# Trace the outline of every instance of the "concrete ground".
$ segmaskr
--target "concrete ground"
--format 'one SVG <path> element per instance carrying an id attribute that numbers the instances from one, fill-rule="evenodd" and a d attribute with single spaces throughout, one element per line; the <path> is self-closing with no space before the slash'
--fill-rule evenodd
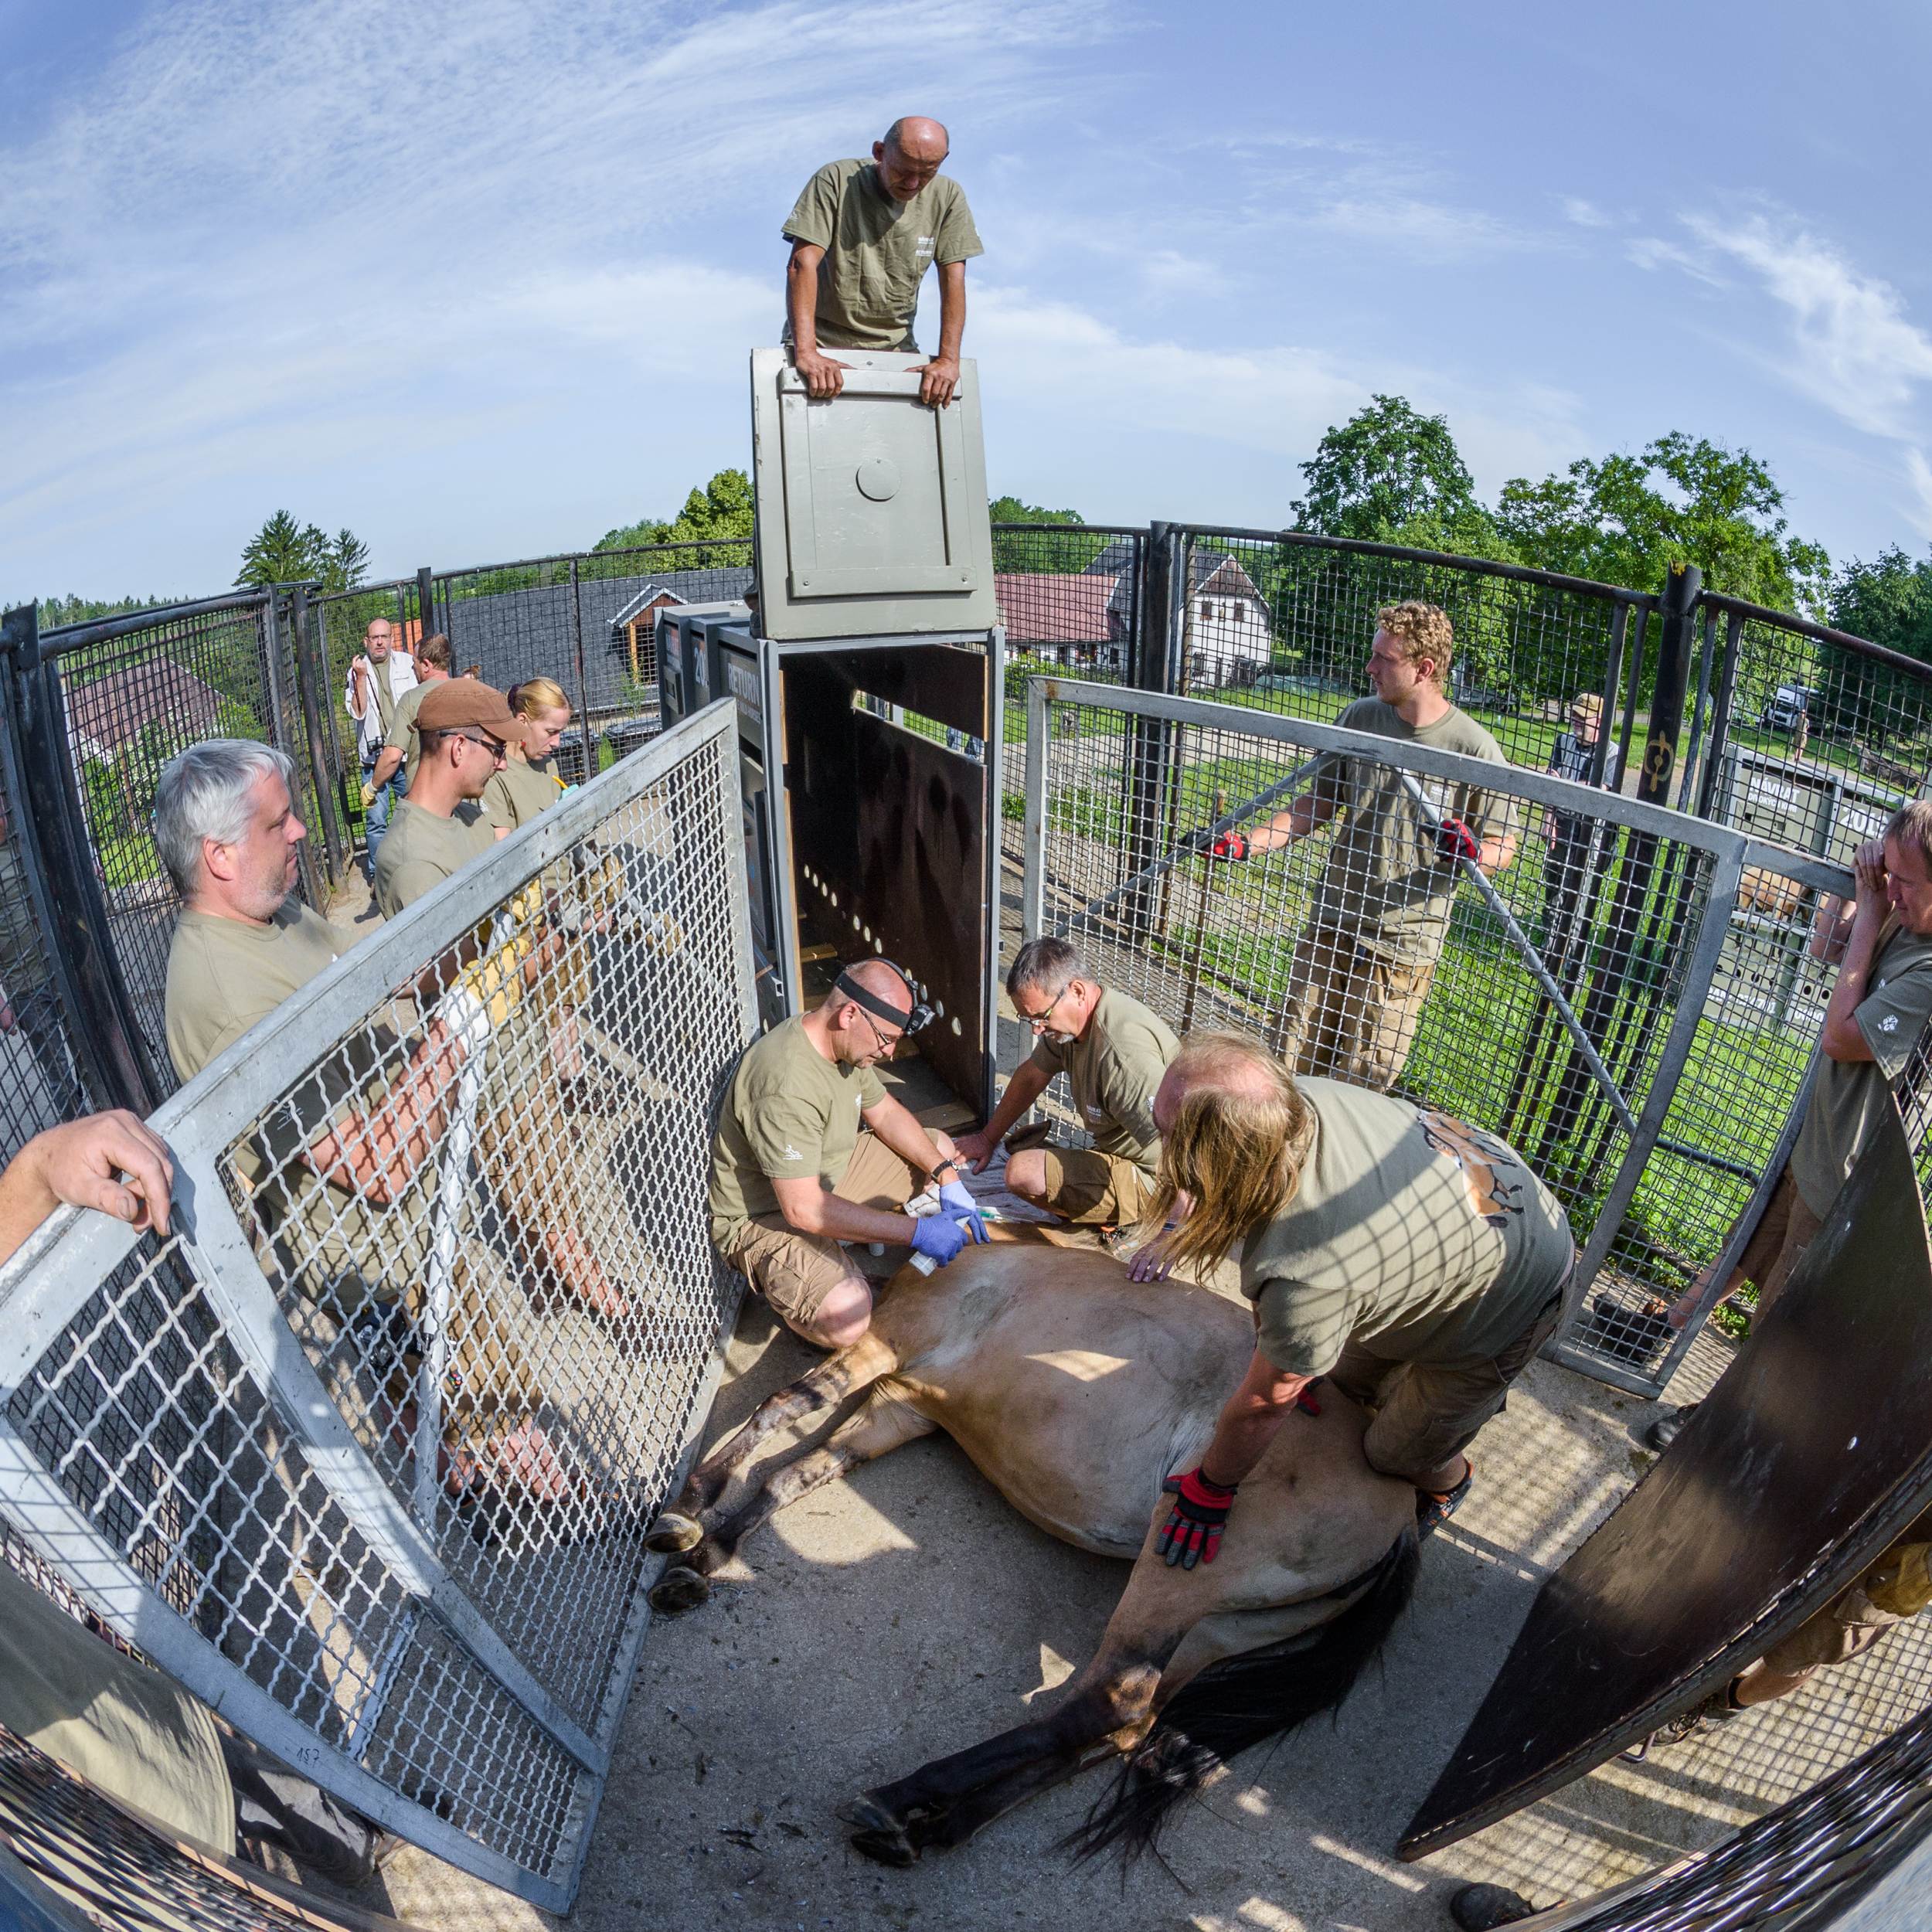
<path id="1" fill-rule="evenodd" d="M 1617 1761 L 1423 1865 L 1396 1863 L 1391 1849 L 1495 1677 L 1539 1583 L 1611 1511 L 1651 1461 L 1637 1437 L 1657 1408 L 1539 1362 L 1478 1446 L 1478 1480 L 1462 1512 L 1427 1545 L 1415 1604 L 1338 1718 L 1246 1757 L 1169 1830 L 1165 1865 L 1073 1869 L 1054 1848 L 1103 1786 L 1097 1773 L 995 1824 L 974 1844 L 903 1872 L 879 1869 L 849 1849 L 836 1808 L 857 1791 L 1019 1721 L 1089 1655 L 1123 1583 L 1124 1567 L 1060 1546 L 1014 1514 L 944 1437 L 927 1437 L 801 1502 L 753 1538 L 706 1607 L 649 1631 L 571 1924 L 583 1932 L 646 1927 L 991 1928 L 1051 1920 L 1126 1932 L 1300 1932 L 1301 1927 L 1439 1932 L 1448 1894 L 1471 1878 L 1511 1884 L 1542 1905 L 1587 1894 L 1715 1841 L 1874 1743 L 1923 1705 L 1932 1636 L 1913 1626 L 1798 1697 L 1640 1765 Z M 407 1846 L 359 1902 L 440 1932 L 534 1927 L 547 1917 Z M 750 1303 L 740 1321 L 706 1440 L 714 1440 L 818 1358 Z M 1671 1393 L 1695 1397 L 1729 1359 L 1715 1335 L 1702 1338 Z M 908 1098 L 930 1101 L 913 1066 Z"/>

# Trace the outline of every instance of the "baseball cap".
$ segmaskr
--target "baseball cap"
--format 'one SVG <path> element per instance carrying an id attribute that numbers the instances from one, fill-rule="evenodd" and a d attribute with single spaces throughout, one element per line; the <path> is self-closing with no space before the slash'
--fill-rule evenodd
<path id="1" fill-rule="evenodd" d="M 500 742 L 528 744 L 532 732 L 527 722 L 513 713 L 502 691 L 472 678 L 464 677 L 438 681 L 427 693 L 418 708 L 413 727 L 420 734 L 463 728 L 478 728 Z"/>

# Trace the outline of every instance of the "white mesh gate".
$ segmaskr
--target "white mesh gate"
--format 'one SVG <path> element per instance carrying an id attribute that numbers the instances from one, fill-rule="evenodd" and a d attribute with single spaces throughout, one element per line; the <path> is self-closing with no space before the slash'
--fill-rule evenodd
<path id="1" fill-rule="evenodd" d="M 1308 1070 L 1368 1080 L 1393 1065 L 1396 1087 L 1506 1137 L 1529 1157 L 1564 1203 L 1582 1253 L 1568 1325 L 1551 1352 L 1591 1375 L 1646 1396 L 1660 1393 L 1702 1321 L 1673 1335 L 1660 1318 L 1703 1267 L 1742 1247 L 1732 1232 L 1766 1177 L 1780 1168 L 1835 971 L 1811 945 L 1821 900 L 1852 889 L 1849 872 L 1724 827 L 1551 777 L 1245 707 L 1038 677 L 1029 682 L 1024 797 L 1024 932 L 1062 934 L 1083 944 L 1103 978 L 1142 998 L 1179 1030 L 1230 1025 L 1255 1033 Z M 1391 911 L 1440 919 L 1428 971 L 1363 985 L 1355 1029 L 1308 989 L 1353 971 L 1348 934 Z M 1284 847 L 1268 849 L 1263 827 L 1323 788 L 1355 804 Z M 1466 814 L 1486 842 L 1483 869 L 1440 856 L 1434 828 L 1444 811 Z M 1376 818 L 1402 857 L 1393 870 L 1349 831 L 1349 814 Z M 1215 842 L 1230 832 L 1252 842 L 1245 859 L 1216 858 Z"/>
<path id="2" fill-rule="evenodd" d="M 736 1290 L 706 1240 L 704 1155 L 714 1094 L 754 1028 L 733 716 L 721 704 L 617 765 L 369 937 L 171 1100 L 154 1121 L 177 1158 L 176 1226 L 164 1242 L 94 1216 L 57 1219 L 0 1277 L 0 1502 L 11 1525 L 123 1635 L 247 1733 L 359 1810 L 451 1861 L 553 1910 L 571 1902 L 647 1617 L 645 1531 L 703 1421 Z"/>

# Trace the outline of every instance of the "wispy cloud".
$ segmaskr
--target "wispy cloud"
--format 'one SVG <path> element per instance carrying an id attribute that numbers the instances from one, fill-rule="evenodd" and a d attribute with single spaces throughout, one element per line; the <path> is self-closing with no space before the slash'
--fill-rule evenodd
<path id="1" fill-rule="evenodd" d="M 1573 196 L 1560 198 L 1560 206 L 1565 219 L 1575 226 L 1588 229 L 1604 229 L 1616 225 L 1617 218 L 1586 199 Z"/>

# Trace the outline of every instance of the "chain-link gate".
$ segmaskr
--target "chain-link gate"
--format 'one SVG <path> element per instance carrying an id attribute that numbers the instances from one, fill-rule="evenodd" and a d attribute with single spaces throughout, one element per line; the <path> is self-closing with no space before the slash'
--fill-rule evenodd
<path id="1" fill-rule="evenodd" d="M 1706 822 L 1561 779 L 1364 733 L 1202 702 L 1038 678 L 1029 683 L 1026 737 L 1025 933 L 1061 933 L 1086 947 L 1099 974 L 1143 999 L 1179 1031 L 1229 1024 L 1255 1032 L 1302 1071 L 1398 1088 L 1506 1137 L 1533 1162 L 1568 1211 L 1583 1257 L 1558 1359 L 1637 1393 L 1659 1393 L 1696 1330 L 1670 1331 L 1662 1313 L 1721 1254 L 1760 1182 L 1781 1165 L 1783 1134 L 1806 1077 L 1834 970 L 1811 953 L 1811 911 L 1821 896 L 1850 891 L 1850 875 Z M 1444 814 L 1464 820 L 1483 846 L 1480 864 L 1451 857 L 1437 830 Z M 1271 844 L 1300 799 L 1304 837 Z M 1798 916 L 1760 910 L 1763 894 L 1804 907 Z"/>
<path id="2" fill-rule="evenodd" d="M 16 1531 L 142 1653 L 347 1804 L 476 1874 L 555 1909 L 572 1898 L 647 1617 L 645 1531 L 702 1423 L 737 1288 L 709 1247 L 700 1155 L 716 1093 L 754 1026 L 731 713 L 719 705 L 574 794 L 368 938 L 184 1089 L 154 1121 L 177 1159 L 176 1226 L 162 1240 L 97 1216 L 60 1217 L 0 1277 L 0 1501 Z"/>

